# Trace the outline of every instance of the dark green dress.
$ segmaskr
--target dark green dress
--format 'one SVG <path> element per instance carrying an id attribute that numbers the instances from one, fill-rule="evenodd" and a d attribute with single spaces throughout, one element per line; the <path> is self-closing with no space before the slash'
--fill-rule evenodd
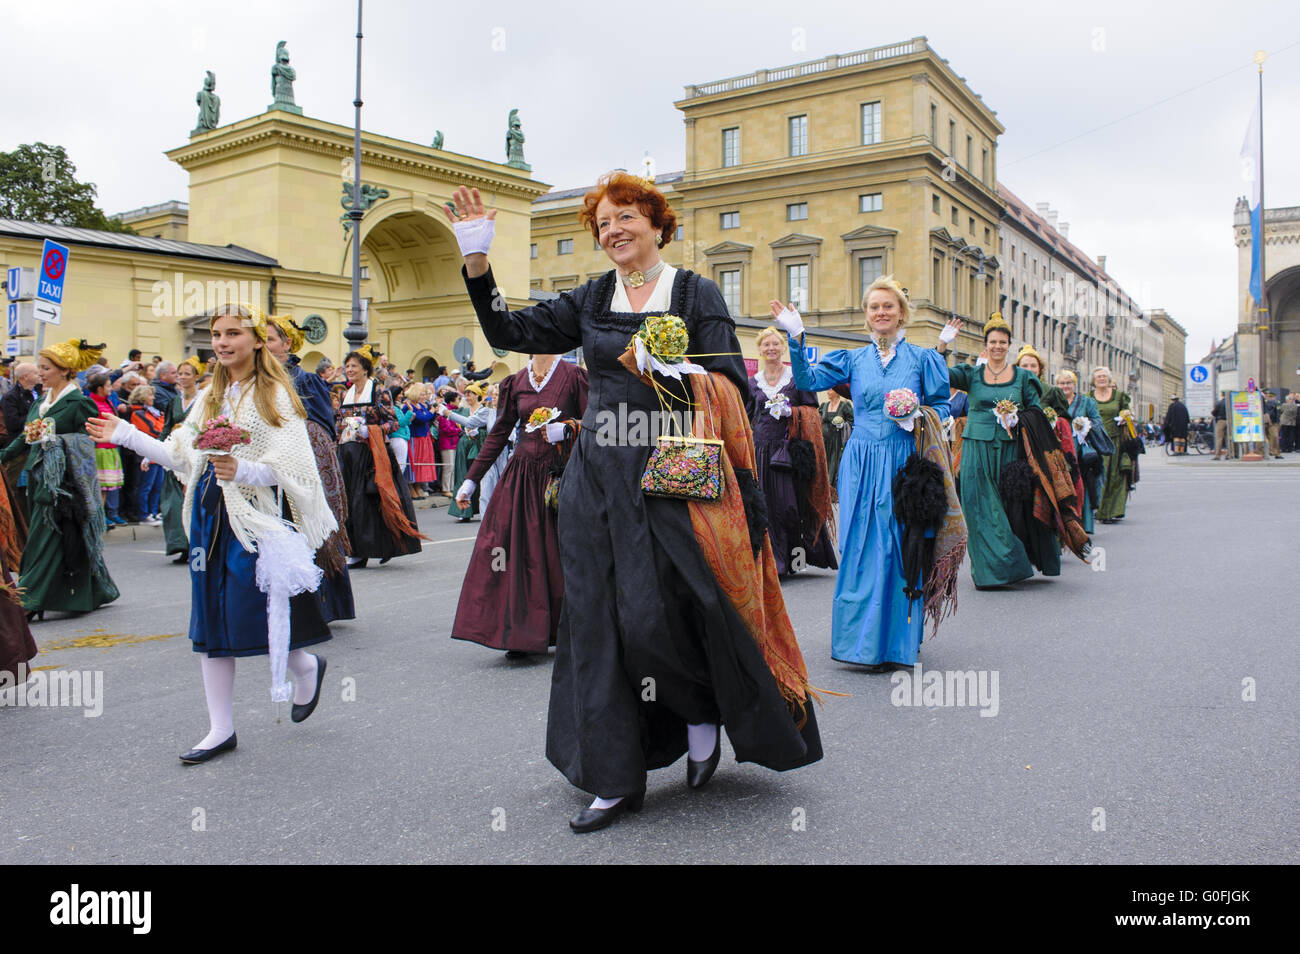
<path id="1" fill-rule="evenodd" d="M 189 544 L 183 522 L 182 512 L 185 488 L 171 471 L 167 470 L 164 475 L 160 498 L 160 512 L 162 517 L 166 551 L 167 555 L 189 553 Z M 166 440 L 176 427 L 185 421 L 189 412 L 194 406 L 193 401 L 188 408 L 183 408 L 183 395 L 178 394 L 169 404 L 165 413 L 161 439 Z"/>
<path id="2" fill-rule="evenodd" d="M 85 431 L 85 421 L 100 414 L 94 402 L 73 386 L 73 393 L 66 393 L 53 403 L 44 417 L 54 420 L 57 435 L 80 435 L 88 450 L 78 465 L 70 454 L 59 453 L 67 462 L 65 471 L 74 471 L 86 492 L 78 493 L 73 472 L 65 473 L 60 485 L 59 500 L 43 478 L 47 455 L 43 444 L 32 445 L 27 467 L 31 515 L 27 545 L 24 550 L 20 571 L 23 608 L 28 611 L 58 610 L 68 612 L 88 612 L 120 596 L 102 563 L 104 512 L 94 465 L 93 443 Z M 4 449 L 4 461 L 19 456 L 28 447 L 21 433 Z M 42 401 L 33 402 L 27 421 L 39 418 Z M 76 553 L 71 561 L 65 558 L 65 551 Z"/>
<path id="3" fill-rule="evenodd" d="M 997 385 L 987 384 L 983 368 L 962 364 L 950 369 L 950 387 L 968 392 L 969 408 L 963 439 L 960 472 L 960 497 L 968 531 L 967 543 L 974 583 L 979 587 L 1005 585 L 1032 577 L 1035 573 L 1024 547 L 1012 530 L 1002 504 L 999 487 L 1002 468 L 1019 457 L 1017 443 L 996 420 L 993 409 L 999 400 L 1010 399 L 1020 408 L 1040 406 L 1041 381 L 1027 370 L 1017 367 L 1010 381 Z"/>
<path id="4" fill-rule="evenodd" d="M 842 398 L 837 408 L 832 412 L 829 401 L 822 402 L 819 409 L 821 415 L 823 438 L 826 454 L 827 468 L 831 486 L 837 490 L 838 486 L 837 480 L 841 458 L 854 424 L 854 414 L 852 401 L 846 398 Z M 833 423 L 837 417 L 841 420 L 840 426 Z"/>
<path id="5" fill-rule="evenodd" d="M 1097 405 L 1105 432 L 1115 446 L 1115 452 L 1104 458 L 1104 483 L 1097 518 L 1102 520 L 1122 518 L 1125 514 L 1128 491 L 1128 473 L 1132 467 L 1132 462 L 1121 451 L 1122 442 L 1131 436 L 1125 426 L 1121 435 L 1120 426 L 1116 419 L 1121 410 L 1131 409 L 1131 397 L 1126 393 L 1114 388 L 1110 401 L 1103 402 L 1096 398 L 1095 392 L 1090 392 Z"/>

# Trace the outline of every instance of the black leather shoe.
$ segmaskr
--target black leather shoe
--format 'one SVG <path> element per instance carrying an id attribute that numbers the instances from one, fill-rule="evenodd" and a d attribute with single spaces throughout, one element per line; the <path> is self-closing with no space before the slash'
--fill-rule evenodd
<path id="1" fill-rule="evenodd" d="M 366 558 L 357 563 L 349 563 L 347 567 L 348 571 L 364 569 L 368 566 L 368 558 Z"/>
<path id="2" fill-rule="evenodd" d="M 687 768 L 688 782 L 689 787 L 693 789 L 702 788 L 712 777 L 720 761 L 720 725 L 715 727 L 715 744 L 713 754 L 705 761 L 696 761 L 688 758 Z"/>
<path id="3" fill-rule="evenodd" d="M 224 752 L 234 750 L 237 746 L 237 735 L 233 733 L 227 740 L 209 749 L 193 749 L 178 756 L 184 764 L 200 764 Z"/>
<path id="4" fill-rule="evenodd" d="M 570 827 L 576 833 L 585 833 L 599 830 L 608 827 L 621 815 L 627 812 L 635 813 L 640 811 L 644 801 L 645 789 L 633 795 L 625 797 L 612 807 L 607 809 L 594 809 L 589 806 L 584 808 L 569 821 Z"/>
<path id="5" fill-rule="evenodd" d="M 324 657 L 317 655 L 317 678 L 315 692 L 311 700 L 306 704 L 301 705 L 293 704 L 291 711 L 291 720 L 296 723 L 304 722 L 312 713 L 316 707 L 319 699 L 324 676 L 326 669 L 326 661 Z"/>
<path id="6" fill-rule="evenodd" d="M 389 562 L 393 558 L 390 556 L 379 559 L 379 565 L 382 566 Z"/>

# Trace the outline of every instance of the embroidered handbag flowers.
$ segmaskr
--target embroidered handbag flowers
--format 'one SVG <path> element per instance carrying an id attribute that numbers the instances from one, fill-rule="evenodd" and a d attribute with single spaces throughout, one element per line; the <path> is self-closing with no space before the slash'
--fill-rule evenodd
<path id="1" fill-rule="evenodd" d="M 526 433 L 531 433 L 544 427 L 561 416 L 557 407 L 539 407 L 531 413 L 525 427 Z"/>
<path id="2" fill-rule="evenodd" d="M 913 427 L 914 419 L 921 415 L 919 400 L 915 392 L 908 388 L 897 388 L 887 392 L 884 403 L 884 409 L 887 415 L 904 430 L 910 432 Z"/>
<path id="3" fill-rule="evenodd" d="M 56 435 L 55 421 L 51 418 L 38 417 L 24 424 L 24 439 L 27 444 L 35 444 L 51 441 Z"/>
<path id="4" fill-rule="evenodd" d="M 702 438 L 660 436 L 657 446 L 652 452 L 641 482 L 642 491 L 648 495 L 700 501 L 714 501 L 720 498 L 723 490 L 722 441 Z"/>
<path id="5" fill-rule="evenodd" d="M 251 432 L 237 426 L 225 416 L 222 415 L 204 422 L 194 443 L 195 449 L 227 454 L 235 446 L 251 443 Z"/>
<path id="6" fill-rule="evenodd" d="M 648 318 L 636 333 L 636 338 L 640 339 L 649 353 L 665 363 L 676 364 L 684 361 L 689 339 L 684 321 L 676 315 L 666 314 Z"/>
<path id="7" fill-rule="evenodd" d="M 1018 409 L 1015 403 L 1008 399 L 1001 399 L 994 406 L 993 413 L 1009 436 L 1013 436 L 1012 431 L 1018 422 Z"/>

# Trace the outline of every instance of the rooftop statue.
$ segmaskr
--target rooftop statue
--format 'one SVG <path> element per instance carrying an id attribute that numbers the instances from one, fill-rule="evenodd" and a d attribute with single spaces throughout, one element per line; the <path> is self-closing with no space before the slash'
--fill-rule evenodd
<path id="1" fill-rule="evenodd" d="M 286 41 L 279 41 L 276 50 L 276 61 L 271 70 L 273 102 L 267 109 L 277 109 L 302 116 L 302 109 L 295 104 L 293 86 L 297 73 L 289 64 L 289 56 L 286 46 Z"/>
<path id="2" fill-rule="evenodd" d="M 525 140 L 518 114 L 518 109 L 512 109 L 509 114 L 509 126 L 506 137 L 507 166 L 531 172 L 531 166 L 524 161 L 523 144 Z"/>
<path id="3" fill-rule="evenodd" d="M 207 70 L 204 81 L 203 89 L 196 94 L 196 102 L 199 107 L 199 114 L 196 126 L 191 135 L 217 128 L 219 124 L 220 97 L 214 92 L 215 86 L 215 76 L 213 72 Z"/>

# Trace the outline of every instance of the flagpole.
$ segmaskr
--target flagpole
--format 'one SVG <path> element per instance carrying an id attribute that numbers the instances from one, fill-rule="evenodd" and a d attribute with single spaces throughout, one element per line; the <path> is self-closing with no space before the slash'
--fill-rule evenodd
<path id="1" fill-rule="evenodd" d="M 1260 269 L 1260 299 L 1257 303 L 1257 325 L 1259 333 L 1261 388 L 1265 385 L 1274 386 L 1268 364 L 1268 339 L 1270 334 L 1266 287 L 1266 205 L 1264 197 L 1264 133 L 1262 76 L 1264 62 L 1267 56 L 1266 50 L 1259 50 L 1252 56 L 1258 67 L 1259 153 L 1260 223 L 1259 253 Z"/>

